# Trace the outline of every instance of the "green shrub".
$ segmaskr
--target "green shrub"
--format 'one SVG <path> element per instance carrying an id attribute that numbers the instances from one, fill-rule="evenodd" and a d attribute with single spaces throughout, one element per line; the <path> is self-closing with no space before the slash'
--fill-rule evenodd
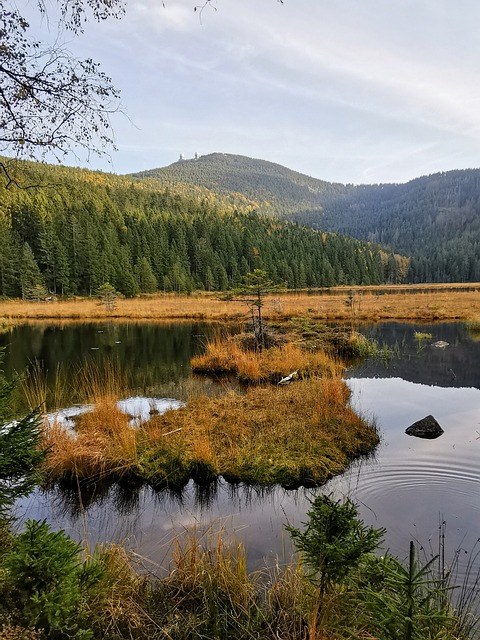
<path id="1" fill-rule="evenodd" d="M 311 623 L 311 637 L 315 637 L 317 625 L 324 626 L 324 609 L 325 599 L 335 586 L 343 584 L 350 573 L 370 554 L 377 548 L 385 530 L 368 527 L 359 519 L 356 505 L 349 499 L 336 501 L 324 494 L 316 497 L 307 513 L 309 519 L 303 532 L 291 526 L 286 527 L 292 538 L 294 545 L 302 554 L 309 580 L 318 586 L 318 599 L 313 611 Z"/>
<path id="2" fill-rule="evenodd" d="M 454 631 L 458 624 L 449 603 L 447 581 L 434 575 L 433 567 L 439 556 L 433 558 L 423 566 L 419 565 L 415 557 L 414 543 L 410 542 L 409 564 L 405 566 L 388 554 L 384 557 L 372 559 L 362 568 L 362 579 L 355 584 L 356 596 L 363 605 L 357 609 L 359 621 L 363 610 L 364 620 L 368 625 L 370 632 L 385 640 L 440 640 L 457 637 Z"/>
<path id="3" fill-rule="evenodd" d="M 3 571 L 3 605 L 13 621 L 17 624 L 37 629 L 42 629 L 48 639 L 73 638 L 77 640 L 87 640 L 92 637 L 92 633 L 82 625 L 82 614 L 86 593 L 89 587 L 99 579 L 98 565 L 80 561 L 80 546 L 66 535 L 63 531 L 52 532 L 46 523 L 29 520 L 26 524 L 25 531 L 14 538 L 10 547 L 2 557 L 0 567 Z"/>
<path id="4" fill-rule="evenodd" d="M 35 411 L 18 421 L 8 423 L 11 418 L 10 403 L 16 381 L 6 381 L 0 369 L 0 511 L 0 518 L 4 520 L 10 518 L 10 510 L 16 499 L 29 494 L 36 482 L 38 467 L 44 456 L 38 447 L 40 436 L 38 412 Z M 0 366 L 3 358 L 3 349 L 0 349 Z"/>

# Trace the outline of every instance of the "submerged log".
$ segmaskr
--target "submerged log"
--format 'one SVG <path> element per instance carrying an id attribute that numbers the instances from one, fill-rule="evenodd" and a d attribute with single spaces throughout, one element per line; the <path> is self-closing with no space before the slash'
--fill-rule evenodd
<path id="1" fill-rule="evenodd" d="M 442 435 L 444 431 L 436 420 L 432 415 L 429 415 L 414 423 L 406 429 L 405 434 L 413 436 L 428 439 L 435 439 Z"/>

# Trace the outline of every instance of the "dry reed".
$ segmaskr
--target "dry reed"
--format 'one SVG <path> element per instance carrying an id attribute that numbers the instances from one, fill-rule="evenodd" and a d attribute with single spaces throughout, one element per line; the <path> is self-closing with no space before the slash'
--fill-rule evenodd
<path id="1" fill-rule="evenodd" d="M 70 403 L 72 396 L 72 392 L 67 381 L 67 377 L 64 372 L 62 366 L 58 363 L 53 376 L 52 381 L 48 381 L 48 372 L 44 369 L 43 364 L 38 361 L 34 361 L 28 368 L 20 380 L 20 384 L 23 395 L 27 403 L 27 407 L 32 410 L 39 408 L 42 413 L 53 411 Z"/>
<path id="2" fill-rule="evenodd" d="M 118 360 L 106 360 L 100 364 L 93 360 L 88 360 L 75 368 L 71 378 L 74 382 L 69 382 L 70 377 L 61 365 L 57 365 L 50 381 L 48 373 L 39 361 L 33 362 L 21 378 L 21 389 L 29 409 L 41 408 L 42 413 L 52 412 L 78 402 L 94 403 L 99 399 L 106 397 L 123 397 L 130 388 L 129 381 Z"/>
<path id="3" fill-rule="evenodd" d="M 93 411 L 82 414 L 76 419 L 76 433 L 70 432 L 56 422 L 51 426 L 47 421 L 43 430 L 43 447 L 47 453 L 44 465 L 44 469 L 47 481 L 54 481 L 60 478 L 84 478 L 96 480 L 113 475 L 117 478 L 127 473 L 138 465 L 137 432 L 130 427 L 129 416 L 120 411 L 114 398 L 106 397 L 98 400 Z"/>
<path id="4" fill-rule="evenodd" d="M 339 374 L 342 370 L 342 366 L 323 351 L 311 351 L 303 349 L 299 344 L 288 343 L 262 351 L 245 351 L 235 337 L 231 339 L 215 339 L 208 343 L 205 354 L 194 357 L 191 362 L 192 370 L 203 373 L 232 374 L 238 377 L 241 381 L 250 382 L 259 382 L 266 381 L 277 382 L 283 377 L 294 371 L 298 372 L 299 377 L 324 376 L 332 377 Z"/>
<path id="5" fill-rule="evenodd" d="M 116 545 L 96 547 L 93 558 L 101 571 L 101 577 L 94 590 L 93 595 L 87 602 L 87 609 L 86 614 L 97 623 L 94 627 L 101 626 L 101 630 L 96 628 L 99 632 L 99 637 L 124 637 L 122 633 L 128 629 L 128 637 L 133 632 L 144 630 L 150 624 L 150 618 L 146 610 L 149 584 L 146 576 L 137 573 L 133 568 L 128 554 L 123 547 Z"/>
<path id="6" fill-rule="evenodd" d="M 80 366 L 74 376 L 76 389 L 76 393 L 85 401 L 89 403 L 96 403 L 99 399 L 106 398 L 120 398 L 129 387 L 129 382 L 118 360 L 105 360 L 101 365 L 94 360 L 90 360 Z"/>
<path id="7" fill-rule="evenodd" d="M 355 301 L 355 321 L 365 321 L 394 319 L 411 320 L 464 320 L 480 316 L 480 283 L 462 283 L 461 284 L 393 285 L 362 287 L 334 287 L 317 295 L 313 292 L 288 293 L 266 297 L 264 311 L 264 319 L 279 320 L 301 315 L 308 315 L 314 319 L 331 320 L 352 320 L 352 307 L 345 304 L 354 295 Z M 245 305 L 240 302 L 225 302 L 217 294 L 200 293 L 191 296 L 171 294 L 120 300 L 114 312 L 108 312 L 94 299 L 80 299 L 43 303 L 27 302 L 16 300 L 0 302 L 0 316 L 7 322 L 32 319 L 65 320 L 85 321 L 102 319 L 112 321 L 126 319 L 158 321 L 164 319 L 202 319 L 215 320 L 240 319 L 245 317 Z"/>

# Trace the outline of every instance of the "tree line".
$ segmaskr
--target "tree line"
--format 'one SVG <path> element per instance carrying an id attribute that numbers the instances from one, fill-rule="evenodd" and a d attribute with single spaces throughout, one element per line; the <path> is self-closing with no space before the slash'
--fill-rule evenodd
<path id="1" fill-rule="evenodd" d="M 271 279 L 293 289 L 344 284 L 375 284 L 384 282 L 390 268 L 387 256 L 374 246 L 336 233 L 326 233 L 259 214 L 247 206 L 240 209 L 227 198 L 218 197 L 207 191 L 182 190 L 182 186 L 160 188 L 146 181 L 96 172 L 30 163 L 24 163 L 25 183 L 51 185 L 32 189 L 3 189 L 0 193 L 0 295 L 9 297 L 38 298 L 47 295 L 92 295 L 107 281 L 127 297 L 158 291 L 188 293 L 197 289 L 210 291 L 225 290 L 236 285 L 244 275 L 257 268 L 265 270 Z"/>
<path id="2" fill-rule="evenodd" d="M 318 214 L 300 214 L 295 216 L 296 221 L 331 230 L 390 247 L 395 251 L 412 256 L 407 280 L 414 283 L 427 282 L 480 282 L 480 169 L 470 169 L 445 172 L 419 178 L 404 184 L 349 186 L 345 193 L 325 198 L 323 211 Z"/>
<path id="3" fill-rule="evenodd" d="M 332 231 L 386 247 L 388 267 L 386 281 L 394 283 L 405 281 L 405 264 L 396 254 L 410 255 L 406 277 L 408 282 L 455 282 L 480 280 L 480 169 L 450 171 L 421 177 L 404 184 L 342 185 L 314 179 L 270 162 L 228 154 L 211 154 L 197 159 L 178 162 L 166 167 L 136 174 L 143 178 L 156 179 L 159 183 L 173 180 L 207 187 L 218 193 L 233 192 L 255 202 L 258 210 L 273 212 L 279 217 L 325 231 Z"/>

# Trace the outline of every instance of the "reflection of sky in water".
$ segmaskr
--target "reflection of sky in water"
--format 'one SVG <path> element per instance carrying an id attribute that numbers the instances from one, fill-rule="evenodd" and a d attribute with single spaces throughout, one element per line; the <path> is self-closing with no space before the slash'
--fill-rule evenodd
<path id="1" fill-rule="evenodd" d="M 461 545 L 471 546 L 480 535 L 480 390 L 472 388 L 441 388 L 411 383 L 397 378 L 384 379 L 352 379 L 347 382 L 352 390 L 352 403 L 359 410 L 373 416 L 382 435 L 382 442 L 374 464 L 364 466 L 360 474 L 352 472 L 329 483 L 340 491 L 351 492 L 362 505 L 361 511 L 366 520 L 370 520 L 367 514 L 371 510 L 380 524 L 388 529 L 386 540 L 388 546 L 396 553 L 401 554 L 401 549 L 406 549 L 406 543 L 411 537 L 426 545 L 431 538 L 433 547 L 437 536 L 439 518 L 445 519 L 447 524 L 447 543 L 451 549 Z M 433 414 L 446 433 L 433 441 L 407 436 L 404 432 L 406 427 L 429 414 Z"/>
<path id="2" fill-rule="evenodd" d="M 413 538 L 426 547 L 436 549 L 439 518 L 447 520 L 447 544 L 451 550 L 463 545 L 469 549 L 480 534 L 480 471 L 478 461 L 480 450 L 480 392 L 476 389 L 447 389 L 415 384 L 394 378 L 386 379 L 351 379 L 352 401 L 357 408 L 375 419 L 382 435 L 382 441 L 374 460 L 353 465 L 349 472 L 329 482 L 322 490 L 340 495 L 348 495 L 359 503 L 361 516 L 370 525 L 387 527 L 385 546 L 401 557 L 407 556 L 408 540 Z M 214 531 L 224 530 L 226 538 L 243 542 L 247 547 L 250 567 L 262 566 L 265 559 L 288 558 L 290 546 L 283 528 L 286 522 L 299 526 L 305 519 L 309 500 L 316 492 L 305 490 L 290 492 L 279 489 L 260 491 L 240 487 L 235 489 L 222 481 L 212 496 L 203 498 L 192 482 L 180 499 L 142 488 L 126 508 L 114 490 L 90 507 L 83 518 L 70 516 L 64 501 L 59 497 L 52 503 L 50 495 L 38 495 L 28 503 L 27 513 L 30 517 L 45 518 L 79 539 L 83 539 L 86 522 L 90 545 L 99 540 L 121 542 L 145 557 L 165 566 L 173 536 L 193 527 L 203 533 L 211 524 Z M 404 432 L 407 426 L 430 413 L 436 417 L 446 433 L 436 440 L 425 440 L 407 436 Z"/>
<path id="3" fill-rule="evenodd" d="M 374 418 L 382 435 L 382 441 L 373 460 L 355 463 L 349 471 L 316 491 L 333 492 L 338 496 L 348 495 L 359 503 L 361 517 L 370 525 L 387 527 L 385 546 L 402 558 L 406 556 L 410 539 L 414 539 L 433 551 L 437 548 L 439 518 L 447 521 L 447 546 L 451 551 L 460 546 L 471 549 L 480 532 L 480 389 L 466 387 L 476 380 L 478 354 L 460 325 L 439 325 L 431 328 L 436 339 L 445 338 L 453 347 L 441 351 L 425 348 L 396 360 L 388 370 L 382 365 L 363 364 L 356 375 L 373 376 L 347 380 L 352 392 L 352 403 L 366 418 Z M 286 522 L 297 526 L 305 521 L 308 501 L 317 492 L 302 489 L 288 492 L 280 488 L 268 491 L 257 491 L 240 487 L 235 489 L 222 481 L 210 496 L 203 494 L 191 482 L 181 498 L 153 492 L 147 488 L 133 491 L 128 499 L 117 489 L 111 489 L 107 496 L 98 496 L 82 517 L 73 511 L 65 496 L 37 493 L 20 505 L 24 517 L 46 518 L 56 528 L 62 528 L 81 541 L 87 530 L 90 547 L 97 541 L 120 542 L 161 565 L 167 564 L 173 536 L 193 527 L 203 533 L 211 524 L 214 531 L 223 530 L 226 537 L 246 544 L 250 568 L 262 567 L 265 560 L 288 559 L 290 547 L 284 528 Z M 434 415 L 446 433 L 436 440 L 424 440 L 407 436 L 404 430 L 411 424 L 429 414 Z M 405 334 L 412 341 L 413 327 L 389 326 L 392 342 Z M 445 386 L 419 384 L 438 380 Z M 447 377 L 457 388 L 446 387 Z M 418 381 L 408 383 L 401 376 Z"/>

